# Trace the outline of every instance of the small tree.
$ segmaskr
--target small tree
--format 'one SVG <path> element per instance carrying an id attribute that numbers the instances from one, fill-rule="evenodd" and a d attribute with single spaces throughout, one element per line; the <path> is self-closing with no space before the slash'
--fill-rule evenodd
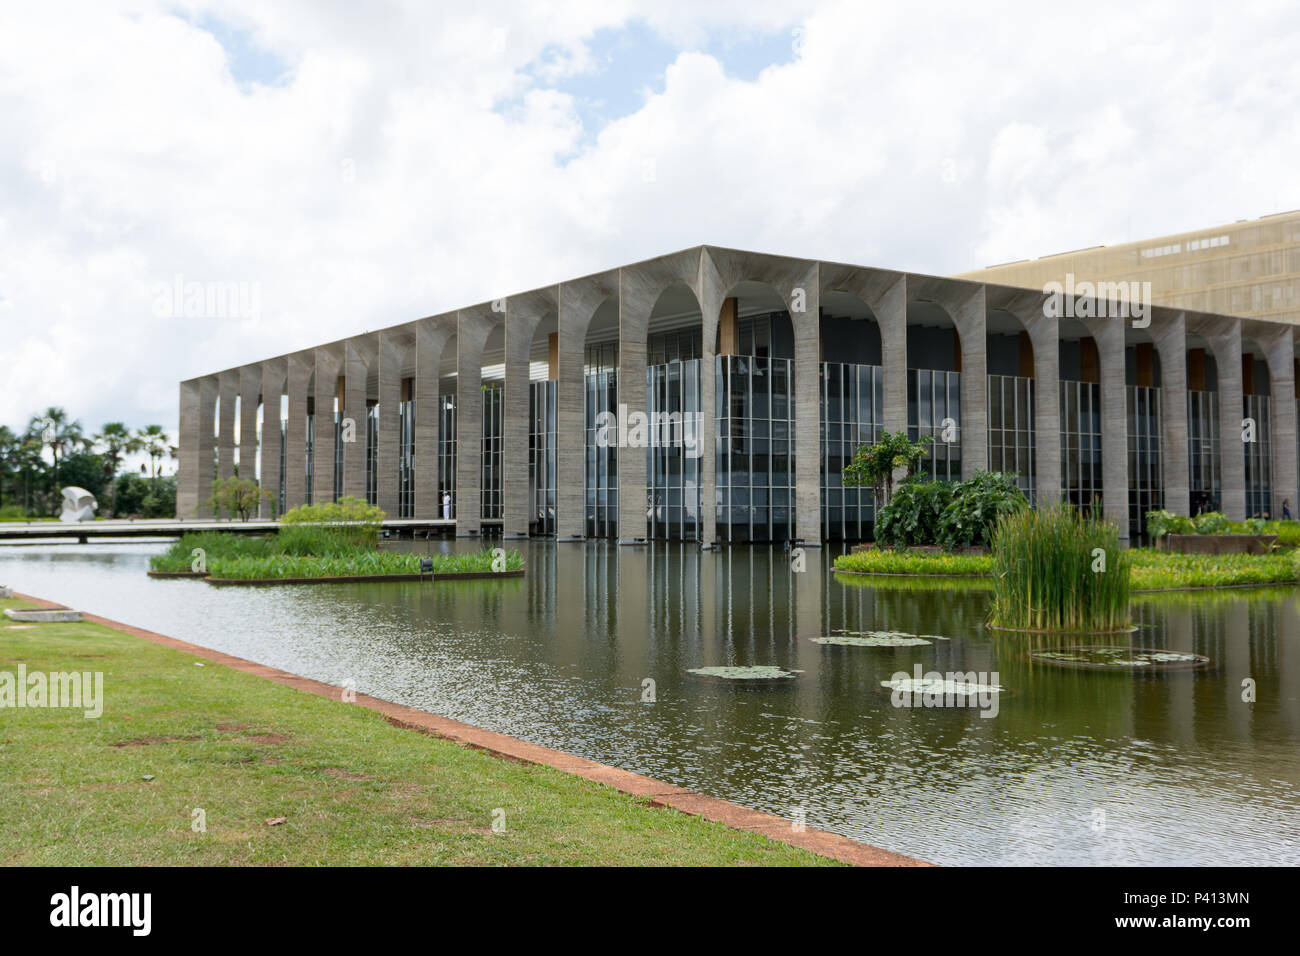
<path id="1" fill-rule="evenodd" d="M 852 462 L 843 469 L 842 480 L 845 486 L 872 487 L 875 491 L 878 506 L 885 506 L 892 500 L 894 485 L 894 475 L 897 470 L 904 469 L 907 477 L 911 477 L 919 465 L 929 454 L 928 445 L 934 439 L 927 437 L 918 442 L 912 442 L 904 431 L 893 433 L 882 431 L 880 440 L 873 445 L 860 446 Z"/>
<path id="2" fill-rule="evenodd" d="M 272 496 L 269 491 L 262 490 L 254 480 L 235 477 L 216 479 L 213 483 L 213 493 L 208 503 L 215 517 L 219 517 L 223 510 L 232 518 L 237 515 L 245 522 L 257 509 L 262 500 L 270 501 Z"/>

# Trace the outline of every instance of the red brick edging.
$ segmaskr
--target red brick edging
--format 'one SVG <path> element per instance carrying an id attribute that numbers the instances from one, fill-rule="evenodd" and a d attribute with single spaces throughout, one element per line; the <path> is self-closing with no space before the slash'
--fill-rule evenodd
<path id="1" fill-rule="evenodd" d="M 358 692 L 354 703 L 380 714 L 396 726 L 437 736 L 507 759 L 546 766 L 608 786 L 626 794 L 651 797 L 651 806 L 665 807 L 727 825 L 735 829 L 762 834 L 774 840 L 850 864 L 862 866 L 930 866 L 926 862 L 872 846 L 830 832 L 809 828 L 797 832 L 789 820 L 694 792 L 638 774 Z M 279 684 L 335 700 L 341 700 L 343 688 L 85 612 L 85 620 L 165 646 L 171 647 Z M 46 606 L 55 606 L 52 602 L 15 592 L 14 596 Z"/>

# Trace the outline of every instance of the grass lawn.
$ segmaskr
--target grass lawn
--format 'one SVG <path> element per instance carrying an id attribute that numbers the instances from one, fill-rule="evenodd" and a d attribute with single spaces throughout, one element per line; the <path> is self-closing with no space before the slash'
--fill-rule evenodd
<path id="1" fill-rule="evenodd" d="M 834 860 L 671 810 L 648 807 L 638 799 L 552 769 L 512 762 L 392 725 L 365 708 L 312 695 L 92 623 L 22 626 L 0 616 L 0 672 L 102 671 L 105 697 L 102 717 L 87 720 L 80 709 L 0 708 L 0 863 L 38 865 L 444 864 L 461 865 L 834 865 Z M 206 813 L 206 833 L 191 829 L 196 807 Z M 492 832 L 494 810 L 504 811 L 505 832 Z M 24 603 L 8 598 L 0 608 Z"/>
<path id="2" fill-rule="evenodd" d="M 1130 583 L 1133 591 L 1297 583 L 1297 567 L 1290 553 L 1277 553 L 1266 555 L 1195 555 L 1173 554 L 1145 548 L 1135 548 L 1128 551 L 1132 561 Z M 837 556 L 834 563 L 836 570 L 872 574 L 894 574 L 991 577 L 993 571 L 993 558 L 986 555 L 967 555 L 881 549 L 871 550 Z"/>

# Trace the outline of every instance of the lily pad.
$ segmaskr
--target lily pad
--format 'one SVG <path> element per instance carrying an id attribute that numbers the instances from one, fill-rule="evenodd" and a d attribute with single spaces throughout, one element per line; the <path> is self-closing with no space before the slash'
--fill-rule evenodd
<path id="1" fill-rule="evenodd" d="M 774 666 L 711 666 L 688 669 L 686 673 L 697 679 L 720 683 L 752 684 L 773 683 L 781 683 L 795 679 L 798 672 L 787 671 Z"/>
<path id="2" fill-rule="evenodd" d="M 893 690 L 901 691 L 906 694 L 917 695 L 927 694 L 960 697 L 981 695 L 1004 692 L 1005 688 L 997 684 L 968 683 L 944 678 L 904 678 L 896 680 L 882 681 L 880 686 Z"/>
<path id="3" fill-rule="evenodd" d="M 896 635 L 882 632 L 877 635 L 867 636 L 845 635 L 831 635 L 809 639 L 814 643 L 829 646 L 886 647 L 927 646 L 933 644 L 931 640 L 909 635 Z"/>
<path id="4" fill-rule="evenodd" d="M 1032 650 L 1029 654 L 1030 659 L 1054 666 L 1097 670 L 1161 672 L 1202 668 L 1212 663 L 1209 658 L 1195 653 L 1106 645 L 1088 645 L 1051 649 Z"/>

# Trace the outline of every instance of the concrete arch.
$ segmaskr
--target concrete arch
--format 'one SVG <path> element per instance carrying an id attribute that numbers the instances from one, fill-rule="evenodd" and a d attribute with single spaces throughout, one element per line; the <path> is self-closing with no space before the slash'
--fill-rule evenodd
<path id="1" fill-rule="evenodd" d="M 740 251 L 708 247 L 701 250 L 699 299 L 704 310 L 705 359 L 711 373 L 713 355 L 708 354 L 716 332 L 716 323 L 726 297 L 743 282 L 761 283 L 777 290 L 790 317 L 794 335 L 795 459 L 794 539 L 808 546 L 821 547 L 820 495 L 820 412 L 818 396 L 820 349 L 820 301 L 821 289 L 820 262 L 776 256 L 760 256 Z M 704 493 L 708 502 L 716 495 L 714 475 L 706 469 Z M 712 391 L 716 386 L 714 381 L 702 380 L 702 385 Z M 712 462 L 712 448 L 706 444 L 705 455 Z M 707 529 L 713 523 L 706 520 L 704 524 Z"/>
<path id="2" fill-rule="evenodd" d="M 558 335 L 559 287 L 551 286 L 507 298 L 505 305 L 504 334 L 505 366 L 503 428 L 503 536 L 510 538 L 528 537 L 530 524 L 529 445 L 530 370 L 540 328 L 545 324 Z"/>
<path id="3" fill-rule="evenodd" d="M 1014 317 L 1028 335 L 1032 356 L 1032 369 L 1035 382 L 1034 403 L 1035 449 L 1035 502 L 1042 504 L 1059 500 L 1061 496 L 1061 473 L 1059 323 L 1056 313 L 1049 306 L 1049 297 L 1039 291 L 993 286 L 986 288 L 986 307 L 990 312 L 999 311 Z"/>
<path id="4" fill-rule="evenodd" d="M 584 350 L 588 330 L 597 311 L 607 300 L 618 301 L 618 273 L 611 270 L 558 285 L 557 372 L 557 479 L 556 538 L 560 541 L 576 541 L 586 538 L 584 491 L 585 481 L 585 411 Z"/>
<path id="5" fill-rule="evenodd" d="M 984 350 L 986 334 L 986 302 L 984 286 L 973 283 L 961 283 L 911 276 L 907 288 L 908 325 L 914 324 L 926 311 L 933 317 L 938 312 L 950 322 L 956 334 L 957 355 L 954 362 L 961 374 L 960 399 L 961 479 L 968 479 L 978 471 L 987 470 L 987 364 Z M 916 363 L 909 351 L 909 368 Z"/>

